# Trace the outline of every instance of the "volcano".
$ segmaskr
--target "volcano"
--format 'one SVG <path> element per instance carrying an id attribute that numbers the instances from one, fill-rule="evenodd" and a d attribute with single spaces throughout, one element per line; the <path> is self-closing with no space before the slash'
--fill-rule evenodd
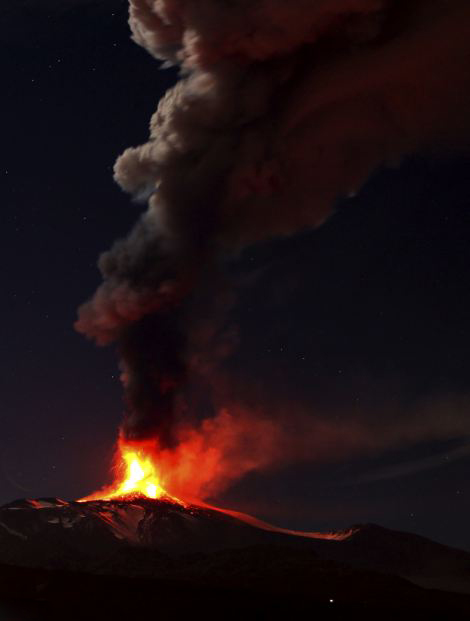
<path id="1" fill-rule="evenodd" d="M 191 554 L 208 553 L 263 544 L 284 544 L 311 548 L 306 541 L 312 538 L 342 540 L 350 537 L 353 531 L 323 534 L 319 533 L 298 533 L 277 528 L 246 515 L 201 505 L 184 504 L 172 499 L 152 499 L 138 495 L 128 498 L 82 502 L 67 502 L 57 498 L 16 501 L 0 508 L 0 561 L 11 563 L 66 569 L 79 567 L 86 570 L 103 569 L 115 553 L 138 548 L 152 551 L 152 572 L 159 571 L 154 559 L 176 558 Z M 116 565 L 108 569 L 121 570 Z"/>
<path id="2" fill-rule="evenodd" d="M 182 503 L 168 497 L 155 499 L 136 495 L 116 499 L 68 502 L 57 498 L 25 499 L 14 501 L 0 508 L 0 597 L 26 597 L 51 603 L 79 595 L 82 603 L 92 597 L 123 606 L 136 599 L 135 591 L 153 593 L 170 591 L 192 599 L 210 597 L 213 602 L 236 596 L 236 602 L 255 601 L 265 610 L 282 602 L 295 602 L 296 606 L 310 605 L 333 606 L 338 610 L 351 605 L 374 610 L 405 605 L 411 610 L 439 610 L 470 611 L 470 553 L 445 546 L 416 535 L 391 530 L 375 525 L 358 525 L 344 531 L 328 533 L 299 533 L 278 528 L 245 515 L 204 505 Z M 116 601 L 116 589 L 124 594 Z"/>

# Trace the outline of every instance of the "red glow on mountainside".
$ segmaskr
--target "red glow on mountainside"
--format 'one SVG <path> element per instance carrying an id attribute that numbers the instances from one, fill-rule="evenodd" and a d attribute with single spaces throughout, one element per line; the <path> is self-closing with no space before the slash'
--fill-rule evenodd
<path id="1" fill-rule="evenodd" d="M 342 540 L 347 539 L 353 531 L 325 533 L 297 531 L 278 527 L 243 513 L 210 505 L 193 495 L 186 494 L 191 491 L 191 468 L 194 468 L 194 480 L 198 482 L 200 474 L 198 470 L 202 464 L 197 463 L 199 451 L 184 455 L 180 452 L 195 446 L 190 441 L 173 449 L 159 450 L 156 440 L 136 441 L 127 441 L 120 437 L 114 460 L 114 481 L 108 486 L 81 499 L 80 502 L 103 500 L 127 500 L 131 501 L 137 497 L 162 500 L 185 507 L 194 506 L 220 512 L 242 521 L 256 528 L 268 531 L 303 537 L 319 539 Z M 178 484 L 181 491 L 185 491 L 186 495 L 181 497 L 173 495 L 178 489 Z M 193 489 L 198 489 L 197 485 Z"/>

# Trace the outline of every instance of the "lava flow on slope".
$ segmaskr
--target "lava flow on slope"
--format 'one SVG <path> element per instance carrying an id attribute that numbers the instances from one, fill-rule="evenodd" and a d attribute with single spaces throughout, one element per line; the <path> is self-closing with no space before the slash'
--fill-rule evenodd
<path id="1" fill-rule="evenodd" d="M 326 533 L 297 531 L 278 527 L 243 513 L 210 505 L 200 499 L 178 497 L 167 491 L 165 483 L 181 479 L 182 475 L 187 476 L 187 464 L 178 464 L 179 471 L 171 473 L 169 469 L 170 465 L 167 454 L 163 453 L 162 465 L 158 464 L 160 455 L 154 441 L 128 441 L 120 437 L 113 464 L 114 480 L 110 485 L 77 501 L 83 503 L 101 501 L 113 501 L 132 504 L 139 500 L 145 501 L 145 499 L 161 501 L 158 505 L 173 506 L 180 509 L 187 509 L 190 514 L 194 516 L 194 510 L 207 510 L 221 513 L 241 521 L 253 527 L 272 532 L 309 538 L 333 540 L 344 540 L 352 534 L 352 530 Z"/>

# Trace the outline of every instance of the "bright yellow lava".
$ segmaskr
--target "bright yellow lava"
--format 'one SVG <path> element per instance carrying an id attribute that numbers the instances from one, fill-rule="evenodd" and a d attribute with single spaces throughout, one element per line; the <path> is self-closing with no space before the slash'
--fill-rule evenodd
<path id="1" fill-rule="evenodd" d="M 161 480 L 151 456 L 144 446 L 137 447 L 120 443 L 118 455 L 115 482 L 111 485 L 80 500 L 83 501 L 106 500 L 136 496 L 143 496 L 154 499 L 166 498 L 184 505 L 180 500 L 170 495 L 161 485 Z"/>
<path id="2" fill-rule="evenodd" d="M 155 499 L 166 495 L 165 491 L 161 486 L 154 466 L 149 457 L 139 456 L 138 452 L 128 450 L 123 453 L 122 457 L 126 466 L 127 475 L 125 479 L 114 492 L 111 497 L 121 496 L 131 494 L 141 494 Z"/>

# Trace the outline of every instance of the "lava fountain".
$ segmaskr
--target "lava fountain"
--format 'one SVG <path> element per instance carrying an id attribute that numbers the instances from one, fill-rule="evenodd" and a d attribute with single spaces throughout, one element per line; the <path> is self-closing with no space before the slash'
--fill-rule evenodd
<path id="1" fill-rule="evenodd" d="M 152 499 L 159 499 L 168 500 L 184 505 L 183 501 L 168 493 L 163 486 L 163 477 L 159 470 L 154 457 L 155 445 L 154 441 L 129 442 L 120 437 L 113 464 L 114 482 L 110 485 L 81 499 L 81 502 L 98 500 L 131 499 L 137 497 L 146 497 Z"/>

